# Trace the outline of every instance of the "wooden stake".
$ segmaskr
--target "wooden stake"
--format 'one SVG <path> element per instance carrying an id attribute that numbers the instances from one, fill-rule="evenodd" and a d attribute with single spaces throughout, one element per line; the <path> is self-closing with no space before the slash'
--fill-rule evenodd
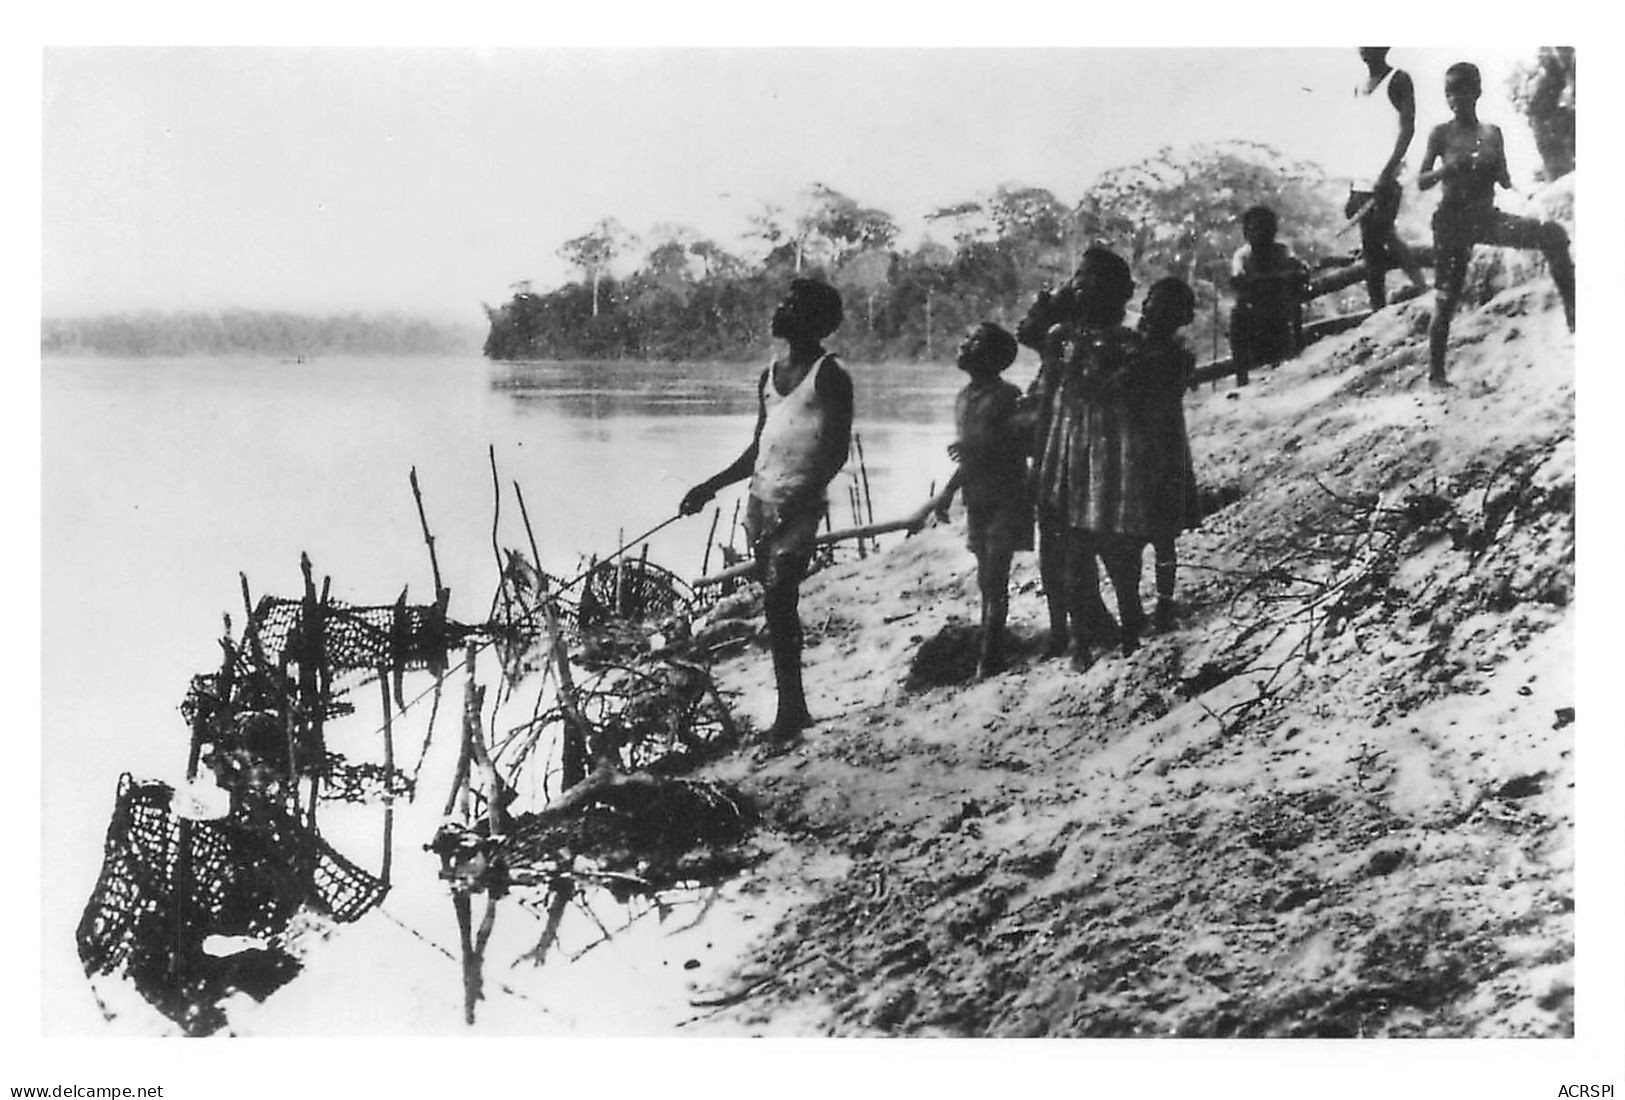
<path id="1" fill-rule="evenodd" d="M 625 617 L 625 589 L 624 556 L 619 554 L 616 558 L 614 594 L 614 612 L 617 617 Z M 624 528 L 618 528 L 617 541 L 618 546 L 624 545 Z"/>
<path id="2" fill-rule="evenodd" d="M 509 586 L 499 582 L 504 570 L 504 564 L 499 543 L 499 526 L 501 506 L 501 496 L 494 445 L 488 445 L 488 458 L 491 471 L 493 492 L 493 510 L 490 541 L 499 581 L 490 614 L 494 616 L 496 608 L 496 600 L 501 599 L 506 619 L 511 623 L 513 619 Z"/>
<path id="3" fill-rule="evenodd" d="M 380 877 L 386 888 L 390 883 L 393 840 L 393 805 L 394 799 L 393 784 L 394 762 L 392 722 L 392 702 L 386 668 L 379 668 L 379 677 L 381 701 L 383 709 L 384 753 L 384 805 L 383 848 Z"/>
<path id="4" fill-rule="evenodd" d="M 548 578 L 541 565 L 536 541 L 522 492 L 519 484 L 516 479 L 513 484 L 532 556 L 532 562 L 536 570 L 538 587 L 539 591 L 546 591 Z"/>
<path id="5" fill-rule="evenodd" d="M 874 525 L 874 519 L 871 488 L 866 466 L 863 446 L 861 442 L 861 435 L 854 434 L 854 444 L 858 456 L 865 511 L 865 516 L 860 518 L 860 522 L 865 522 L 870 525 Z M 878 542 L 874 546 L 878 551 Z"/>
<path id="6" fill-rule="evenodd" d="M 417 509 L 422 532 L 428 551 L 436 597 L 436 603 L 444 610 L 448 602 L 449 592 L 443 587 L 435 550 L 435 538 L 431 533 L 427 522 L 415 466 L 410 469 L 409 478 Z"/>
<path id="7" fill-rule="evenodd" d="M 476 696 L 475 673 L 475 649 L 470 645 L 465 658 L 467 675 L 464 698 L 464 716 L 458 758 L 451 787 L 443 814 L 447 818 L 451 817 L 461 801 L 467 785 L 472 756 L 470 740 L 468 734 L 471 710 L 476 722 L 482 699 Z"/>
<path id="8" fill-rule="evenodd" d="M 720 505 L 713 510 L 713 516 L 706 540 L 702 561 L 701 576 L 708 572 L 710 557 L 720 516 Z"/>
<path id="9" fill-rule="evenodd" d="M 551 597 L 542 603 L 553 650 L 555 671 L 557 675 L 560 705 L 565 714 L 564 729 L 564 741 L 561 752 L 562 788 L 566 791 L 586 777 L 587 725 L 576 701 L 568 652 L 559 625 L 557 611 Z"/>

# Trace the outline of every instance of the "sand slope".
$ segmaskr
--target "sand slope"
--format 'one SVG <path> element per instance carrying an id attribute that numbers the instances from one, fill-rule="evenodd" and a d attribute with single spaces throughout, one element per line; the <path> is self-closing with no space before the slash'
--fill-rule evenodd
<path id="1" fill-rule="evenodd" d="M 921 641 L 977 614 L 972 558 L 963 547 L 962 518 L 810 580 L 803 596 L 808 692 L 818 723 L 791 751 L 748 750 L 713 769 L 760 799 L 787 848 L 765 871 L 809 897 L 767 936 L 735 978 L 754 992 L 701 1025 L 731 1032 L 810 1035 L 1552 1036 L 1573 1034 L 1574 349 L 1549 279 L 1489 255 L 1506 286 L 1457 318 L 1451 344 L 1452 391 L 1426 388 L 1425 331 L 1432 295 L 1391 308 L 1236 392 L 1228 382 L 1189 397 L 1187 409 L 1201 481 L 1230 502 L 1183 540 L 1178 627 L 1084 671 L 1035 655 L 1045 622 L 1033 555 L 1020 556 L 1012 585 L 1012 628 L 1025 647 L 1010 671 L 992 679 L 910 692 L 902 686 Z M 743 715 L 765 726 L 773 708 L 768 658 L 754 647 L 718 670 Z"/>

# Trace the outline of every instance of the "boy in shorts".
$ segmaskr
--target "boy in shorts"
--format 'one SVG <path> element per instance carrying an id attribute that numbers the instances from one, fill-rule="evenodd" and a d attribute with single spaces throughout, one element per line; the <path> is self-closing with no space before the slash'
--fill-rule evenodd
<path id="1" fill-rule="evenodd" d="M 977 577 L 981 600 L 981 636 L 977 675 L 985 678 L 1004 668 L 1010 566 L 1015 551 L 1033 549 L 1033 516 L 1027 460 L 1033 429 L 1030 416 L 1023 414 L 1021 390 L 998 376 L 1013 363 L 1018 349 L 1014 336 L 996 324 L 985 323 L 970 331 L 959 346 L 956 365 L 971 378 L 957 397 L 955 414 L 957 439 L 949 452 L 959 465 L 935 503 L 938 519 L 945 519 L 953 494 L 962 490 L 966 512 L 968 543 L 977 560 Z"/>
<path id="2" fill-rule="evenodd" d="M 1459 61 L 1445 72 L 1445 97 L 1453 119 L 1435 127 L 1429 136 L 1417 184 L 1424 191 L 1442 183 L 1444 193 L 1433 217 L 1436 299 L 1429 331 L 1430 384 L 1446 387 L 1445 356 L 1451 320 L 1458 303 L 1474 244 L 1542 250 L 1561 296 L 1568 328 L 1572 332 L 1575 324 L 1574 273 L 1567 233 L 1559 223 L 1517 216 L 1495 209 L 1495 186 L 1511 189 L 1502 133 L 1496 125 L 1480 122 L 1475 108 L 1482 89 L 1480 72 L 1474 64 Z"/>
<path id="3" fill-rule="evenodd" d="M 817 529 L 827 509 L 826 489 L 848 457 L 853 416 L 853 392 L 850 377 L 821 343 L 842 323 L 842 301 L 836 289 L 816 280 L 796 278 L 772 315 L 771 334 L 787 343 L 787 352 L 763 371 L 757 383 L 759 408 L 751 443 L 730 466 L 691 489 L 680 502 L 680 515 L 695 515 L 723 487 L 751 478 L 744 522 L 764 592 L 764 612 L 770 640 L 777 693 L 777 710 L 770 737 L 783 740 L 812 724 L 802 684 L 802 632 L 798 609 L 799 589 L 811 558 Z"/>

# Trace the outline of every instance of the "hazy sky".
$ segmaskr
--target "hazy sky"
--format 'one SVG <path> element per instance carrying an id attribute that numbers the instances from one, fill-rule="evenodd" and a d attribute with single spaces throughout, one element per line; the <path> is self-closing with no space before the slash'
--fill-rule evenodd
<path id="1" fill-rule="evenodd" d="M 640 235 L 665 222 L 687 225 L 730 246 L 765 201 L 793 208 L 806 185 L 818 180 L 895 216 L 914 240 L 925 212 L 1014 181 L 1048 187 L 1070 204 L 1100 172 L 1172 146 L 1229 138 L 1254 138 L 1335 169 L 1345 141 L 1335 108 L 1363 70 L 1353 49 L 691 49 L 75 48 L 48 48 L 44 54 L 42 308 L 47 315 L 147 308 L 401 309 L 479 321 L 479 302 L 500 302 L 519 278 L 549 287 L 571 276 L 555 249 L 608 215 Z M 1505 106 L 1502 89 L 1510 58 L 1534 53 L 1530 48 L 1466 53 L 1485 67 L 1487 93 L 1481 114 L 1507 123 L 1515 181 L 1525 184 L 1536 165 L 1526 126 Z M 1417 78 L 1421 130 L 1444 117 L 1440 74 L 1464 52 L 1395 48 L 1390 58 Z"/>

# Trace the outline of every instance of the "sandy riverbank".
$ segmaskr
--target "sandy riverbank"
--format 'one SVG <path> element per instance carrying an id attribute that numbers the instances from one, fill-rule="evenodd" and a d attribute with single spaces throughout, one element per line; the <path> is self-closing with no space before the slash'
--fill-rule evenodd
<path id="1" fill-rule="evenodd" d="M 1237 392 L 1226 383 L 1187 402 L 1203 485 L 1235 498 L 1184 539 L 1177 628 L 1084 671 L 1036 656 L 1044 618 L 1033 556 L 1020 558 L 1012 582 L 1012 626 L 1025 651 L 1002 676 L 911 692 L 903 686 L 921 641 L 977 613 L 972 559 L 963 546 L 962 519 L 811 579 L 803 596 L 810 701 L 819 723 L 788 753 L 751 748 L 711 768 L 765 805 L 769 829 L 805 857 L 774 859 L 771 873 L 810 898 L 783 918 L 725 986 L 751 995 L 692 1025 L 699 1031 L 785 1035 L 1565 1036 L 1574 1033 L 1574 351 L 1548 280 L 1536 277 L 1459 316 L 1452 339 L 1452 391 L 1426 388 L 1425 329 L 1432 296 L 1394 307 Z M 772 708 L 770 662 L 754 648 L 718 668 L 742 715 L 764 726 Z"/>

